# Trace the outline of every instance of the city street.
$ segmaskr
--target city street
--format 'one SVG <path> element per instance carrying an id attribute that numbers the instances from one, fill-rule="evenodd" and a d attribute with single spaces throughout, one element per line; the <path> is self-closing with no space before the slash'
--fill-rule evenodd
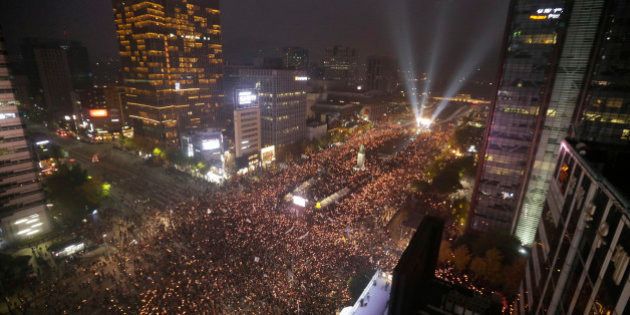
<path id="1" fill-rule="evenodd" d="M 92 174 L 111 184 L 111 207 L 121 207 L 122 211 L 146 207 L 164 208 L 169 205 L 182 201 L 196 194 L 202 193 L 211 188 L 211 184 L 199 180 L 174 170 L 161 167 L 148 166 L 140 157 L 129 152 L 114 148 L 111 144 L 90 144 L 67 138 L 54 137 L 53 142 L 59 145 L 69 153 L 69 157 L 73 158 Z M 93 163 L 92 159 L 96 153 L 99 162 Z"/>

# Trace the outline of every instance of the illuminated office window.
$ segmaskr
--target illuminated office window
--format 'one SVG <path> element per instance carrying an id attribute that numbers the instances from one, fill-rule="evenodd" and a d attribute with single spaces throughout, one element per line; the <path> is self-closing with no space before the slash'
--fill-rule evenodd
<path id="1" fill-rule="evenodd" d="M 535 35 L 521 35 L 520 38 L 523 43 L 530 44 L 542 44 L 547 45 L 552 44 L 556 44 L 557 40 L 557 34 L 537 34 Z"/>

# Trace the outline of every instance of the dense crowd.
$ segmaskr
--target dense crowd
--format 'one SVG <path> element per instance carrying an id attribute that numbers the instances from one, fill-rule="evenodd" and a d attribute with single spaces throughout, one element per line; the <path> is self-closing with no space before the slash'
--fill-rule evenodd
<path id="1" fill-rule="evenodd" d="M 424 171 L 433 157 L 437 155 L 446 136 L 439 132 L 416 134 L 408 129 L 393 126 L 371 130 L 352 137 L 342 145 L 314 153 L 277 170 L 267 172 L 261 179 L 243 178 L 231 180 L 223 189 L 201 196 L 194 196 L 167 209 L 153 209 L 140 217 L 117 221 L 104 237 L 116 250 L 90 262 L 78 262 L 56 280 L 43 284 L 35 291 L 31 313 L 84 313 L 171 314 L 176 313 L 213 314 L 217 313 L 260 314 L 300 313 L 307 314 L 328 314 L 353 303 L 348 286 L 350 279 L 366 269 L 392 270 L 401 251 L 386 227 L 395 209 L 401 208 L 407 199 L 403 191 L 411 181 L 427 179 Z M 286 201 L 284 196 L 309 179 L 313 182 L 304 193 L 309 202 L 304 209 Z M 352 192 L 327 207 L 317 208 L 315 202 L 347 187 Z M 353 170 L 360 144 L 365 146 L 367 159 L 365 170 Z M 386 151 L 382 148 L 395 144 L 395 149 Z"/>

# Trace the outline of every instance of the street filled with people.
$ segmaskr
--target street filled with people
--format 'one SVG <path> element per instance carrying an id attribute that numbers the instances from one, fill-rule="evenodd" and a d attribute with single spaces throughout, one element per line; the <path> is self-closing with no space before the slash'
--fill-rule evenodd
<path id="1" fill-rule="evenodd" d="M 439 131 L 418 133 L 413 128 L 388 125 L 353 135 L 342 144 L 305 156 L 282 167 L 267 170 L 259 177 L 242 177 L 232 179 L 221 188 L 204 194 L 192 193 L 172 207 L 148 209 L 142 213 L 124 218 L 103 215 L 98 225 L 87 227 L 93 240 L 106 243 L 110 249 L 100 257 L 73 261 L 53 280 L 43 282 L 34 289 L 27 313 L 144 314 L 284 314 L 288 313 L 329 314 L 353 303 L 349 287 L 350 280 L 364 270 L 392 270 L 404 248 L 393 238 L 386 227 L 392 216 L 391 209 L 401 209 L 408 198 L 407 187 L 413 181 L 430 180 L 427 169 L 435 157 L 439 155 L 449 137 L 448 133 Z M 311 181 L 301 197 L 307 201 L 304 206 L 286 200 L 285 196 L 306 181 Z M 317 202 L 347 187 L 351 192 L 323 208 Z M 360 145 L 365 145 L 366 158 L 364 168 L 355 168 Z M 396 144 L 395 150 L 384 153 L 384 148 Z"/>

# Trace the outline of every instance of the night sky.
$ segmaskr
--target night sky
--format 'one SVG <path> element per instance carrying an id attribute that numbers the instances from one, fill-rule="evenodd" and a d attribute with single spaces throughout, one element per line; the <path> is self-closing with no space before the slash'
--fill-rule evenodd
<path id="1" fill-rule="evenodd" d="M 508 4 L 507 0 L 407 0 L 404 8 L 401 4 L 403 0 L 226 0 L 222 4 L 225 60 L 231 63 L 249 62 L 261 50 L 267 53 L 284 46 L 303 46 L 311 51 L 312 59 L 319 60 L 324 48 L 336 44 L 356 47 L 361 57 L 372 54 L 399 55 L 401 40 L 410 43 L 411 53 L 419 71 L 425 71 L 430 49 L 436 37 L 441 39 L 436 69 L 445 79 L 454 73 L 477 51 L 485 57 L 476 62 L 482 71 L 478 73 L 482 79 L 492 79 L 495 74 Z M 77 39 L 83 42 L 88 48 L 93 61 L 116 55 L 116 44 L 110 0 L 0 0 L 0 23 L 3 27 L 10 54 L 15 53 L 21 38 L 28 36 Z M 441 27 L 437 20 L 442 19 Z"/>

